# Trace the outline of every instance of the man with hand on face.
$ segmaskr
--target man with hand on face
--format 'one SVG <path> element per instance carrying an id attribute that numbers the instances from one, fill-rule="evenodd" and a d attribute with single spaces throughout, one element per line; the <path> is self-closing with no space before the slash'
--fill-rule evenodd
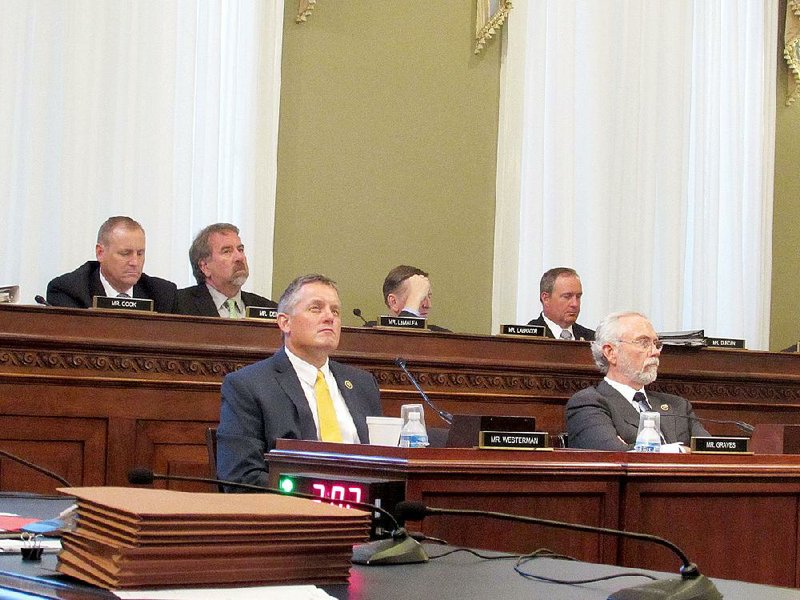
<path id="1" fill-rule="evenodd" d="M 691 437 L 709 435 L 696 418 L 688 400 L 678 396 L 648 391 L 643 388 L 656 380 L 662 345 L 650 321 L 643 314 L 632 312 L 610 314 L 599 324 L 591 347 L 594 361 L 606 377 L 597 386 L 584 389 L 572 396 L 565 407 L 569 444 L 573 448 L 623 451 L 632 450 L 637 436 L 641 412 L 659 412 L 661 432 L 665 443 L 679 442 L 688 446 Z"/>
<path id="2" fill-rule="evenodd" d="M 244 318 L 246 307 L 251 306 L 274 308 L 278 305 L 273 301 L 253 293 L 246 292 L 241 289 L 249 275 L 247 257 L 236 226 L 226 223 L 217 223 L 208 226 L 199 232 L 192 243 L 189 253 L 190 262 L 197 285 L 178 290 L 175 310 L 176 314 L 231 318 Z"/>
<path id="3" fill-rule="evenodd" d="M 544 326 L 546 337 L 564 340 L 583 340 L 590 341 L 595 339 L 593 331 L 576 323 L 580 310 L 583 291 L 579 276 L 574 269 L 564 267 L 552 268 L 544 273 L 540 281 L 540 298 L 543 308 L 542 312 L 538 318 L 530 321 L 528 325 Z"/>
<path id="4" fill-rule="evenodd" d="M 276 439 L 285 438 L 351 443 L 369 443 L 366 417 L 382 415 L 379 391 L 374 377 L 368 372 L 329 360 L 329 355 L 338 348 L 341 326 L 341 304 L 335 282 L 321 275 L 307 275 L 295 279 L 282 294 L 279 302 L 277 323 L 283 335 L 284 346 L 271 357 L 230 374 L 223 380 L 220 419 L 217 435 L 217 472 L 220 479 L 264 486 L 269 481 L 264 453 L 274 448 Z"/>
<path id="5" fill-rule="evenodd" d="M 418 317 L 427 318 L 432 305 L 432 287 L 427 272 L 415 267 L 406 265 L 399 265 L 391 270 L 387 275 L 383 284 L 383 294 L 385 303 L 391 315 L 401 317 Z M 428 323 L 426 327 L 432 331 L 445 332 L 450 332 L 450 330 L 439 326 Z M 376 321 L 366 323 L 367 326 L 376 326 Z"/>
<path id="6" fill-rule="evenodd" d="M 175 301 L 176 285 L 169 281 L 142 273 L 145 260 L 145 232 L 139 223 L 127 216 L 115 216 L 106 220 L 99 228 L 96 245 L 96 261 L 88 261 L 76 270 L 53 279 L 47 286 L 47 303 L 54 306 L 80 308 L 92 308 L 94 296 L 145 298 L 154 300 L 154 311 L 168 313 L 173 311 Z"/>

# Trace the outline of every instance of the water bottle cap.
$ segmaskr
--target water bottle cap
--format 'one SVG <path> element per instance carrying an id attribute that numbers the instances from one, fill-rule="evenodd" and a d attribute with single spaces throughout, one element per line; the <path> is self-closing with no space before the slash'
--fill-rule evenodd
<path id="1" fill-rule="evenodd" d="M 655 427 L 655 421 L 651 419 L 647 419 L 645 420 L 644 421 L 644 426 L 647 427 Z"/>

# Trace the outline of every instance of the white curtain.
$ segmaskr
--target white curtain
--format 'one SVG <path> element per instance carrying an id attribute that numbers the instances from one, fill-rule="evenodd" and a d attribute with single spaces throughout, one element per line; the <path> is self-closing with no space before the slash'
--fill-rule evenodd
<path id="1" fill-rule="evenodd" d="M 539 314 L 538 281 L 545 269 L 570 265 L 579 271 L 585 288 L 580 322 L 592 328 L 610 311 L 632 309 L 648 313 L 657 330 L 704 328 L 709 336 L 745 338 L 749 348 L 767 348 L 769 325 L 776 48 L 778 0 L 629 0 L 535 0 L 516 4 L 505 31 L 501 80 L 493 318 L 494 331 L 502 323 L 526 322 Z"/>
<path id="2" fill-rule="evenodd" d="M 146 273 L 174 280 L 180 287 L 193 284 L 187 250 L 195 233 L 209 223 L 226 220 L 240 226 L 251 264 L 251 278 L 246 288 L 270 294 L 283 12 L 282 0 L 0 0 L 0 198 L 0 284 L 21 283 L 23 304 L 32 302 L 35 294 L 44 294 L 48 280 L 93 258 L 97 228 L 109 215 L 126 214 L 140 221 L 147 233 Z"/>

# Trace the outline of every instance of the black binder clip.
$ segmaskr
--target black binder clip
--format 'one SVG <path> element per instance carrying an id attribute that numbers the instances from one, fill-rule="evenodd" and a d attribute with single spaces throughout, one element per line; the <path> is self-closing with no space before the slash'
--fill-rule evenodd
<path id="1" fill-rule="evenodd" d="M 42 557 L 44 548 L 39 543 L 38 538 L 41 536 L 24 532 L 21 536 L 22 541 L 27 543 L 28 545 L 22 547 L 21 551 L 22 561 L 40 561 Z"/>

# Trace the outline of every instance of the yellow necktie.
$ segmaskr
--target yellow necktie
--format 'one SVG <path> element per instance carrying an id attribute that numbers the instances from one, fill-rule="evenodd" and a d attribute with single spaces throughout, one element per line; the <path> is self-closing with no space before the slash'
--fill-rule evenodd
<path id="1" fill-rule="evenodd" d="M 324 376 L 321 370 L 318 370 L 314 388 L 316 400 L 319 425 L 319 433 L 322 441 L 335 442 L 342 442 L 342 434 L 339 426 L 330 392 Z"/>

